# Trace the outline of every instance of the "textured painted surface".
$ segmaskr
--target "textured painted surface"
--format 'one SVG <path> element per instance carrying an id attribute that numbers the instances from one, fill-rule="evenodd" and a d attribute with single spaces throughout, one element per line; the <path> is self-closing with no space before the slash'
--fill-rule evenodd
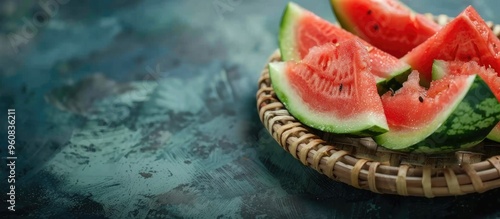
<path id="1" fill-rule="evenodd" d="M 17 214 L 27 218 L 284 218 L 352 218 L 367 217 L 384 218 L 463 217 L 500 216 L 498 210 L 500 190 L 474 195 L 431 199 L 378 195 L 333 182 L 313 170 L 303 166 L 280 148 L 262 127 L 256 113 L 255 104 L 256 81 L 267 57 L 277 46 L 278 23 L 286 1 L 215 0 L 141 1 L 137 0 L 83 1 L 71 0 L 60 6 L 54 16 L 24 43 L 14 49 L 7 35 L 23 28 L 23 17 L 31 19 L 41 9 L 35 1 L 1 1 L 0 23 L 0 109 L 16 108 L 18 148 L 18 193 Z M 405 1 L 416 10 L 455 15 L 468 4 L 474 4 L 487 19 L 500 22 L 494 13 L 500 9 L 496 1 Z M 334 20 L 327 1 L 296 1 L 327 19 Z M 1 192 L 5 193 L 5 171 L 1 171 Z M 0 116 L 0 124 L 6 124 L 4 116 Z M 1 125 L 1 133 L 6 133 L 6 127 Z M 0 214 L 5 214 L 4 202 Z M 0 139 L 4 143 L 5 135 L 1 134 Z M 0 152 L 5 157 L 5 147 Z"/>

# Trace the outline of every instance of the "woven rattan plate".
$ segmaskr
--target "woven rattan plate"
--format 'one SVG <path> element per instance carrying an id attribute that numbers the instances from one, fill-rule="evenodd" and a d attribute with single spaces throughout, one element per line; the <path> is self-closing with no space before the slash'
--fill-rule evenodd
<path id="1" fill-rule="evenodd" d="M 354 187 L 369 190 L 377 193 L 394 194 L 405 196 L 423 196 L 428 197 L 461 195 L 470 193 L 483 192 L 500 187 L 500 148 L 500 144 L 486 141 L 471 151 L 460 151 L 455 153 L 435 155 L 408 154 L 390 151 L 378 146 L 371 138 L 352 138 L 337 136 L 307 127 L 291 116 L 284 106 L 275 95 L 269 76 L 267 63 L 258 82 L 257 101 L 257 106 L 260 118 L 265 127 L 279 144 L 294 157 L 304 164 L 333 179 L 350 185 Z M 442 25 L 451 20 L 446 15 L 435 16 L 429 15 L 436 22 Z M 279 52 L 275 51 L 267 62 L 275 62 L 281 60 Z M 487 23 L 498 37 L 500 31 L 500 26 Z"/>

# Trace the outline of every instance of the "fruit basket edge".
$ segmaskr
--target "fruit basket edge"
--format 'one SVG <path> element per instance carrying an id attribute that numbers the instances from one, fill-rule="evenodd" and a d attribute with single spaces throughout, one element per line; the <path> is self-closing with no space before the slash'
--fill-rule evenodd
<path id="1" fill-rule="evenodd" d="M 447 165 L 441 166 L 428 164 L 422 165 L 400 162 L 397 166 L 372 158 L 384 156 L 390 161 L 393 156 L 394 152 L 375 149 L 374 153 L 368 154 L 358 148 L 339 146 L 345 143 L 330 141 L 332 137 L 325 140 L 326 135 L 321 137 L 316 133 L 290 115 L 284 106 L 277 98 L 272 87 L 267 67 L 267 63 L 282 60 L 277 50 L 271 56 L 265 66 L 258 81 L 257 106 L 260 119 L 273 138 L 288 152 L 303 164 L 312 168 L 334 180 L 342 182 L 357 188 L 369 190 L 376 193 L 391 194 L 406 196 L 423 196 L 429 198 L 440 196 L 452 196 L 473 193 L 481 193 L 495 188 L 500 187 L 500 155 L 490 157 L 479 162 L 466 161 L 456 165 Z M 452 19 L 445 15 L 434 16 L 430 14 L 425 15 L 440 25 L 444 25 Z M 498 38 L 500 32 L 500 26 L 487 21 L 488 25 Z"/>

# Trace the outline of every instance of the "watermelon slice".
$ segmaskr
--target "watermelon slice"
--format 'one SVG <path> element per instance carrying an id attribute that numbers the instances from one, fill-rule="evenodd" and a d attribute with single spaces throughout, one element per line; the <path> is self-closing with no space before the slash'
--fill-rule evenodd
<path id="1" fill-rule="evenodd" d="M 441 30 L 403 57 L 402 60 L 410 64 L 414 70 L 418 70 L 421 74 L 423 80 L 428 83 L 431 79 L 432 65 L 435 59 L 450 61 L 456 60 L 465 61 L 475 61 L 484 66 L 491 66 L 497 73 L 500 72 L 500 40 L 497 38 L 472 6 L 469 6 L 453 20 L 442 28 Z"/>
<path id="2" fill-rule="evenodd" d="M 455 75 L 465 75 L 478 74 L 486 83 L 495 95 L 498 101 L 500 101 L 500 77 L 495 70 L 481 66 L 476 62 L 473 61 L 469 62 L 455 61 L 451 61 L 435 60 L 433 66 L 432 75 L 434 80 L 439 79 L 446 76 L 450 74 Z M 495 141 L 500 142 L 500 123 L 498 123 L 496 127 L 487 137 L 487 138 Z"/>
<path id="3" fill-rule="evenodd" d="M 441 27 L 437 24 L 424 16 L 413 11 L 408 7 L 402 3 L 396 0 L 330 0 L 331 4 L 336 16 L 343 28 L 355 34 L 374 46 L 396 57 L 401 57 L 436 33 Z"/>
<path id="4" fill-rule="evenodd" d="M 411 151 L 421 153 L 438 153 L 470 148 L 482 141 L 500 120 L 500 105 L 486 83 L 476 75 L 449 75 L 439 80 L 433 81 L 428 90 L 419 85 L 419 72 L 413 71 L 401 89 L 393 93 L 388 92 L 381 97 L 390 131 L 373 138 L 377 143 L 387 148 L 402 151 Z"/>
<path id="5" fill-rule="evenodd" d="M 386 81 L 404 73 L 409 73 L 410 68 L 409 65 L 390 55 L 378 49 L 363 41 L 356 36 L 325 20 L 294 3 L 289 3 L 286 8 L 282 18 L 279 36 L 279 46 L 283 61 L 293 60 L 298 61 L 304 58 L 309 52 L 310 48 L 328 43 L 336 43 L 352 39 L 357 39 L 363 43 L 368 50 L 370 64 L 371 66 L 371 73 L 377 76 L 376 81 L 379 82 Z"/>
<path id="6" fill-rule="evenodd" d="M 371 69 L 368 59 L 368 53 L 363 45 L 356 40 L 352 39 L 336 44 L 328 43 L 321 46 L 313 47 L 305 58 L 300 62 L 293 61 L 270 63 L 269 68 L 272 85 L 278 97 L 292 115 L 304 124 L 323 131 L 337 133 L 347 133 L 362 136 L 368 136 L 386 132 L 388 128 L 380 98 L 378 94 L 374 76 L 370 73 Z"/>

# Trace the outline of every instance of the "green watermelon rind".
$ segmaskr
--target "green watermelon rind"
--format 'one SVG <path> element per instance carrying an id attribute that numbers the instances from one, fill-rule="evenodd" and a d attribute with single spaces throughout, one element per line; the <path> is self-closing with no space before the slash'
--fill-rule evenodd
<path id="1" fill-rule="evenodd" d="M 283 14 L 281 21 L 278 40 L 279 40 L 279 46 L 281 57 L 283 61 L 287 61 L 292 60 L 299 61 L 301 60 L 299 52 L 296 48 L 297 48 L 295 36 L 295 30 L 297 18 L 299 18 L 304 14 L 304 10 L 298 5 L 292 2 L 289 2 Z"/>
<path id="2" fill-rule="evenodd" d="M 486 83 L 478 75 L 472 75 L 467 77 L 467 89 L 464 89 L 452 103 L 436 116 L 436 119 L 425 127 L 419 128 L 414 131 L 403 132 L 390 131 L 381 135 L 374 137 L 374 140 L 380 145 L 389 149 L 407 152 L 424 153 L 428 154 L 437 153 L 441 153 L 466 149 L 474 146 L 483 141 L 491 130 L 500 120 L 500 104 L 495 97 Z"/>
<path id="3" fill-rule="evenodd" d="M 438 80 L 446 76 L 446 72 L 448 71 L 446 68 L 446 61 L 440 60 L 434 60 L 433 62 L 431 76 L 432 74 L 432 80 Z"/>
<path id="4" fill-rule="evenodd" d="M 275 62 L 269 64 L 269 70 L 272 86 L 277 96 L 291 114 L 302 123 L 310 127 L 326 132 L 342 134 L 349 134 L 355 136 L 374 136 L 388 131 L 388 128 L 385 116 L 373 116 L 373 112 L 367 112 L 354 118 L 336 118 L 333 114 L 325 115 L 319 115 L 305 105 L 303 101 L 297 98 L 298 96 L 288 82 L 285 74 L 286 62 Z"/>
<path id="5" fill-rule="evenodd" d="M 500 142 L 500 128 L 494 128 L 488 135 L 486 138 L 493 141 Z"/>
<path id="6" fill-rule="evenodd" d="M 360 34 L 354 29 L 355 25 L 347 19 L 347 17 L 344 13 L 342 7 L 341 9 L 340 2 L 343 0 L 330 0 L 332 10 L 334 11 L 334 14 L 341 27 L 346 30 L 357 35 Z"/>
<path id="7" fill-rule="evenodd" d="M 379 94 L 382 95 L 387 92 L 391 90 L 394 91 L 400 89 L 405 81 L 407 81 L 408 77 L 412 71 L 411 67 L 406 69 L 406 70 L 402 69 L 396 73 L 392 74 L 392 78 L 385 79 L 378 77 L 375 76 L 376 81 L 377 85 L 377 89 Z"/>

